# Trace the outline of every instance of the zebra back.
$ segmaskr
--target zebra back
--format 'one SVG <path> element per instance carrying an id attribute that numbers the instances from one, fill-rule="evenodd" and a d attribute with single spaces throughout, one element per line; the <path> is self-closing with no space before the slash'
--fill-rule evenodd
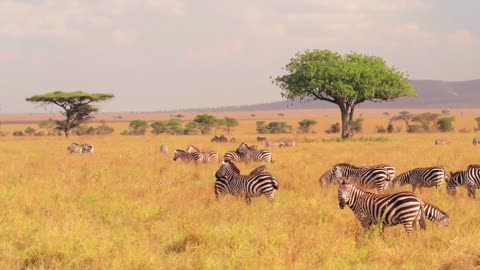
<path id="1" fill-rule="evenodd" d="M 443 188 L 443 182 L 448 180 L 448 176 L 443 167 L 439 166 L 433 166 L 435 167 L 418 168 L 405 172 L 396 177 L 393 182 L 395 187 L 397 187 L 408 184 L 412 185 L 413 192 L 415 192 L 416 188 L 423 187 L 431 187 L 435 186 L 441 192 Z"/>
<path id="2" fill-rule="evenodd" d="M 188 162 L 193 160 L 194 158 L 194 153 L 188 153 L 185 151 L 178 149 L 174 151 L 174 156 L 173 160 L 175 161 L 180 158 L 183 162 Z"/>
<path id="3" fill-rule="evenodd" d="M 426 219 L 427 219 L 433 222 L 437 222 L 441 224 L 443 228 L 447 228 L 448 226 L 448 218 L 449 218 L 448 214 L 439 208 L 431 204 L 424 202 L 424 207 L 425 215 Z"/>
<path id="4" fill-rule="evenodd" d="M 218 161 L 220 161 L 218 152 L 212 151 L 208 152 L 199 152 L 189 153 L 192 155 L 192 159 L 197 163 L 206 163 L 212 161 L 220 162 Z"/>
<path id="5" fill-rule="evenodd" d="M 224 155 L 224 160 L 226 161 L 230 161 L 239 162 L 244 161 L 241 156 L 240 154 L 239 154 L 235 151 L 227 151 Z"/>
<path id="6" fill-rule="evenodd" d="M 383 167 L 365 168 L 358 167 L 345 163 L 341 163 L 334 166 L 333 171 L 336 178 L 346 177 L 356 181 L 361 185 L 368 188 L 376 188 L 379 193 L 383 193 L 387 190 L 389 178 L 388 173 Z"/>
<path id="7" fill-rule="evenodd" d="M 192 145 L 188 145 L 185 151 L 189 153 L 201 152 L 200 151 L 197 147 L 196 147 Z"/>
<path id="8" fill-rule="evenodd" d="M 423 201 L 412 192 L 402 192 L 386 195 L 378 195 L 365 191 L 343 179 L 338 188 L 338 194 L 339 206 L 342 210 L 347 204 L 360 221 L 365 231 L 369 230 L 371 224 L 377 224 L 381 223 L 386 226 L 393 226 L 401 223 L 409 236 L 418 222 L 422 229 L 426 229 L 424 206 Z"/>
<path id="9" fill-rule="evenodd" d="M 459 186 L 467 186 L 467 182 L 468 180 L 467 175 L 467 171 L 459 171 L 452 173 L 450 178 L 447 182 L 446 188 L 449 195 L 455 195 L 457 190 L 455 189 Z"/>

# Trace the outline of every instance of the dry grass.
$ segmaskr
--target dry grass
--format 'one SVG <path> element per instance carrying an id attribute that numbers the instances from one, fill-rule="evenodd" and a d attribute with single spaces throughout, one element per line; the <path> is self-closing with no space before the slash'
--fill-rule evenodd
<path id="1" fill-rule="evenodd" d="M 387 228 L 382 238 L 375 233 L 365 235 L 350 209 L 339 210 L 336 187 L 319 188 L 318 178 L 325 171 L 341 161 L 361 165 L 390 162 L 400 172 L 416 167 L 442 165 L 452 171 L 466 168 L 468 164 L 479 163 L 479 148 L 471 145 L 473 133 L 391 134 L 382 135 L 387 140 L 338 143 L 322 132 L 333 120 L 324 119 L 315 128 L 318 134 L 266 136 L 273 139 L 293 138 L 297 140 L 297 148 L 272 149 L 275 163 L 267 165 L 280 181 L 280 188 L 272 205 L 263 197 L 254 199 L 249 208 L 243 200 L 230 197 L 215 200 L 213 192 L 214 174 L 219 164 L 196 166 L 173 161 L 173 149 L 184 149 L 189 144 L 223 153 L 235 149 L 240 141 L 256 145 L 255 120 L 243 120 L 233 135 L 238 143 L 210 144 L 210 136 L 157 136 L 127 137 L 116 135 L 101 137 L 73 137 L 67 140 L 62 137 L 0 137 L 0 269 L 288 269 L 479 269 L 480 210 L 477 201 L 470 200 L 462 189 L 455 199 L 433 189 L 422 190 L 421 197 L 447 211 L 450 216 L 450 227 L 446 230 L 429 222 L 427 231 L 420 231 L 409 239 L 401 226 Z M 93 143 L 96 153 L 83 155 L 67 154 L 66 148 L 72 141 Z M 375 137 L 373 130 L 376 125 L 386 122 L 386 118 L 374 117 L 365 120 L 365 133 L 358 136 Z M 456 127 L 473 126 L 473 118 L 458 118 Z M 453 142 L 447 146 L 434 146 L 433 141 L 438 138 Z M 158 151 L 162 142 L 169 145 L 170 153 L 165 155 Z M 260 164 L 242 165 L 241 172 L 248 172 Z M 119 123 L 114 125 L 118 132 L 126 128 L 127 123 Z M 4 124 L 1 129 L 14 130 L 21 126 Z M 287 120 L 295 125 L 298 120 Z"/>

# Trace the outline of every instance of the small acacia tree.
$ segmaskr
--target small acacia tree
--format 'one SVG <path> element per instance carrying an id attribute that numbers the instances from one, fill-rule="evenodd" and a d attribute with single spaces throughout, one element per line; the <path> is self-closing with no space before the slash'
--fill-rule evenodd
<path id="1" fill-rule="evenodd" d="M 226 126 L 227 134 L 230 135 L 230 132 L 232 128 L 239 125 L 239 123 L 237 119 L 230 117 L 226 117 L 222 120 L 224 125 Z"/>
<path id="2" fill-rule="evenodd" d="M 98 108 L 91 105 L 91 103 L 105 101 L 114 97 L 114 94 L 96 93 L 92 94 L 81 91 L 71 92 L 58 91 L 40 95 L 35 95 L 26 99 L 26 101 L 37 103 L 41 103 L 43 105 L 53 104 L 62 108 L 63 109 L 62 113 L 65 117 L 65 120 L 56 120 L 57 129 L 63 131 L 68 138 L 70 130 L 78 126 L 82 123 L 92 118 L 92 113 L 97 112 Z"/>
<path id="3" fill-rule="evenodd" d="M 310 133 L 310 130 L 313 125 L 317 124 L 317 121 L 312 119 L 304 119 L 298 123 L 299 125 L 299 130 L 303 133 Z"/>
<path id="4" fill-rule="evenodd" d="M 402 111 L 397 115 L 392 117 L 390 121 L 392 122 L 399 121 L 404 121 L 405 123 L 407 132 L 409 132 L 411 128 L 410 123 L 415 116 L 415 115 L 407 111 Z"/>
<path id="5" fill-rule="evenodd" d="M 403 96 L 416 96 L 417 94 L 404 73 L 400 72 L 396 67 L 388 67 L 382 58 L 355 53 L 350 53 L 343 56 L 335 52 L 327 50 L 307 50 L 302 53 L 297 53 L 285 67 L 286 75 L 275 77 L 272 81 L 283 90 L 282 96 L 290 100 L 298 99 L 319 100 L 337 104 L 341 112 L 342 128 L 342 138 L 348 138 L 352 134 L 349 130 L 353 120 L 354 111 L 357 105 L 366 101 L 380 102 L 393 100 Z"/>
<path id="6" fill-rule="evenodd" d="M 197 128 L 200 130 L 201 134 L 209 134 L 212 128 L 218 123 L 218 119 L 212 115 L 204 114 L 200 114 L 202 115 L 197 115 L 193 121 L 194 122 L 197 124 Z"/>

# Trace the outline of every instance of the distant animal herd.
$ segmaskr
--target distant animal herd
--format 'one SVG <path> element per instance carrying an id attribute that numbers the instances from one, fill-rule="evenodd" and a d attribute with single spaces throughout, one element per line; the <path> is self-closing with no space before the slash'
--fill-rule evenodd
<path id="1" fill-rule="evenodd" d="M 418 225 L 422 229 L 426 229 L 426 219 L 440 224 L 444 227 L 448 227 L 449 217 L 447 213 L 436 206 L 423 200 L 415 193 L 418 189 L 434 187 L 441 192 L 445 182 L 448 195 L 455 196 L 458 187 L 465 188 L 469 197 L 476 199 L 476 189 L 480 189 L 480 164 L 470 164 L 465 170 L 447 173 L 442 166 L 436 166 L 421 168 L 414 168 L 398 175 L 395 167 L 389 164 L 380 164 L 372 166 L 357 166 L 345 163 L 339 163 L 319 177 L 320 186 L 325 187 L 334 183 L 338 184 L 338 202 L 341 209 L 348 206 L 360 222 L 365 231 L 369 231 L 372 225 L 382 224 L 381 233 L 386 226 L 401 224 L 409 236 Z M 179 160 L 196 164 L 202 164 L 210 162 L 221 162 L 220 168 L 215 172 L 214 194 L 216 198 L 228 194 L 238 197 L 243 197 L 247 204 L 251 204 L 253 198 L 265 195 L 270 202 L 274 202 L 274 192 L 279 189 L 279 180 L 270 172 L 266 166 L 259 166 L 247 174 L 242 174 L 234 162 L 273 162 L 271 150 L 260 149 L 255 145 L 250 146 L 242 142 L 235 150 L 227 151 L 221 160 L 219 153 L 215 151 L 202 151 L 192 145 L 188 145 L 185 150 L 178 149 L 174 151 L 173 161 Z M 292 147 L 296 145 L 295 140 L 271 141 L 264 137 L 257 137 L 257 142 L 264 142 L 266 147 Z M 81 144 L 73 143 L 67 147 L 69 153 L 93 153 L 94 147 L 90 144 Z M 235 142 L 234 138 L 228 140 L 224 135 L 212 137 L 212 142 Z M 394 192 L 398 187 L 411 184 L 412 192 Z M 160 153 L 168 153 L 169 149 L 165 143 L 160 146 Z M 451 142 L 442 140 L 435 140 L 435 145 L 447 145 Z M 480 144 L 480 138 L 473 138 L 473 145 Z M 378 194 L 369 192 L 364 189 L 376 189 Z"/>

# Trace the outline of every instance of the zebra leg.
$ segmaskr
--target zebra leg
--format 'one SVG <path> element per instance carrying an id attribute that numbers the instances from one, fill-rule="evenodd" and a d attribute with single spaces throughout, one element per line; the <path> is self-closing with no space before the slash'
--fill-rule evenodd
<path id="1" fill-rule="evenodd" d="M 252 201 L 252 200 L 251 196 L 247 195 L 246 194 L 245 198 L 247 205 L 250 205 Z"/>
<path id="2" fill-rule="evenodd" d="M 474 187 L 469 186 L 468 188 L 467 186 L 468 192 L 468 196 L 474 199 L 476 199 L 476 191 Z"/>
<path id="3" fill-rule="evenodd" d="M 265 194 L 265 195 L 270 202 L 271 203 L 273 203 L 274 199 L 274 196 L 272 192 L 268 193 Z"/>
<path id="4" fill-rule="evenodd" d="M 407 234 L 407 235 L 411 236 L 413 231 L 413 221 L 407 222 L 409 221 L 404 221 L 406 222 L 402 222 L 402 223 Z"/>

